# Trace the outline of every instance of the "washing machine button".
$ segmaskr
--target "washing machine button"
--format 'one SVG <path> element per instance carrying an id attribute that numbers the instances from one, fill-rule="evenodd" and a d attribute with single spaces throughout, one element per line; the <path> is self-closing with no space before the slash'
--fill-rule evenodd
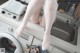
<path id="1" fill-rule="evenodd" d="M 14 32 L 14 29 L 10 27 L 8 28 L 9 32 Z"/>
<path id="2" fill-rule="evenodd" d="M 5 11 L 2 11 L 2 14 L 5 14 Z"/>

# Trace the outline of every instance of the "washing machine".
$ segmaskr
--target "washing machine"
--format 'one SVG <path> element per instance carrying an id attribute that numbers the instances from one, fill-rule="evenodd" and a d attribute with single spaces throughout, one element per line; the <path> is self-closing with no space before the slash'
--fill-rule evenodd
<path id="1" fill-rule="evenodd" d="M 7 32 L 7 28 L 5 24 L 4 23 L 0 21 L 0 53 L 22 53 L 22 49 L 20 44 L 18 40 L 12 35 Z"/>
<path id="2" fill-rule="evenodd" d="M 34 35 L 33 37 L 32 35 L 25 32 L 22 34 L 20 35 L 23 35 L 17 38 L 15 37 L 14 33 L 17 28 L 7 23 L 6 19 L 4 23 L 4 21 L 1 21 L 4 19 L 0 20 L 0 53 L 26 53 L 26 50 L 28 46 L 32 44 L 33 39 Z"/>
<path id="3" fill-rule="evenodd" d="M 21 35 L 23 36 L 21 36 L 17 38 L 16 38 L 14 34 L 16 29 L 17 29 L 17 28 L 13 26 L 8 23 L 7 23 L 6 19 L 5 22 L 1 20 L 0 21 L 0 53 L 2 52 L 7 53 L 26 53 L 26 50 L 28 46 L 32 44 L 33 38 L 33 36 L 32 35 L 25 32 L 22 34 Z"/>
<path id="4" fill-rule="evenodd" d="M 1 47 L 0 51 L 1 49 L 0 53 L 22 53 L 22 49 L 19 43 L 16 38 L 15 38 L 9 34 L 7 33 L 0 33 L 0 49 Z"/>
<path id="5" fill-rule="evenodd" d="M 26 53 L 27 51 L 26 50 L 27 47 L 32 44 L 32 42 L 34 38 L 34 36 L 26 32 L 23 32 L 21 35 L 23 36 L 20 36 L 20 37 L 16 38 L 14 34 L 16 29 L 18 28 L 16 26 L 15 24 L 12 23 L 12 21 L 14 21 L 16 23 L 16 21 L 14 21 L 14 19 L 11 19 L 2 15 L 2 17 L 0 13 L 0 53 Z M 0 12 L 2 7 L 4 7 L 5 5 L 7 5 L 8 2 L 7 2 L 1 6 L 0 6 Z M 3 16 L 4 18 L 2 18 Z M 5 20 L 4 18 L 6 18 Z M 13 20 L 11 21 L 11 20 Z M 17 21 L 17 22 L 19 22 Z M 9 22 L 8 21 L 9 21 Z M 10 21 L 11 21 L 11 22 Z"/>

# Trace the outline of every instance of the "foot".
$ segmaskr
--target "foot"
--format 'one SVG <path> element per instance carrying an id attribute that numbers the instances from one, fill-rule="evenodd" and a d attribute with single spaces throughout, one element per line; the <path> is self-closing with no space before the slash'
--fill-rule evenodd
<path id="1" fill-rule="evenodd" d="M 48 53 L 47 50 L 42 50 L 42 46 L 39 46 L 39 49 L 40 53 Z"/>

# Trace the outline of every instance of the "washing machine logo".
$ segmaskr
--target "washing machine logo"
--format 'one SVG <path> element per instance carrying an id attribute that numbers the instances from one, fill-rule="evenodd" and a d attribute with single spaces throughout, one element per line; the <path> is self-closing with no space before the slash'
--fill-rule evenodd
<path id="1" fill-rule="evenodd" d="M 5 53 L 5 48 L 0 48 L 0 53 Z"/>

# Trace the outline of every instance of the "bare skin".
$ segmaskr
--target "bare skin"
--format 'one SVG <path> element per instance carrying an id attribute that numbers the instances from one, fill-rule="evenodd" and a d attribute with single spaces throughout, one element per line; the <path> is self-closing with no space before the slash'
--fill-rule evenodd
<path id="1" fill-rule="evenodd" d="M 39 16 L 39 14 L 38 14 L 40 11 L 40 10 L 44 4 L 44 9 L 43 7 L 44 13 L 44 19 L 40 19 L 42 20 L 40 21 L 44 20 L 42 21 L 44 22 L 45 19 L 45 29 L 43 37 L 44 36 L 43 38 L 42 47 L 43 50 L 49 49 L 48 48 L 50 44 L 50 33 L 52 25 L 54 22 L 56 18 L 56 14 L 58 6 L 57 1 L 58 0 L 31 0 L 31 1 L 28 6 L 23 20 L 21 25 L 20 26 L 16 31 L 16 35 L 19 36 L 21 35 L 28 21 L 31 16 L 34 17 L 36 17 L 34 16 L 36 12 L 37 14 L 36 18 L 35 19 L 35 20 L 41 20 L 38 18 Z M 38 21 L 35 22 L 33 19 L 34 18 L 30 18 L 34 21 L 33 22 L 37 23 Z M 39 12 L 37 13 L 37 10 Z M 44 24 L 43 24 L 43 25 L 44 25 Z"/>
<path id="2" fill-rule="evenodd" d="M 31 16 L 30 21 L 36 24 L 39 24 L 39 21 L 40 17 L 39 19 L 40 15 L 40 10 L 42 9 L 39 9 Z"/>

